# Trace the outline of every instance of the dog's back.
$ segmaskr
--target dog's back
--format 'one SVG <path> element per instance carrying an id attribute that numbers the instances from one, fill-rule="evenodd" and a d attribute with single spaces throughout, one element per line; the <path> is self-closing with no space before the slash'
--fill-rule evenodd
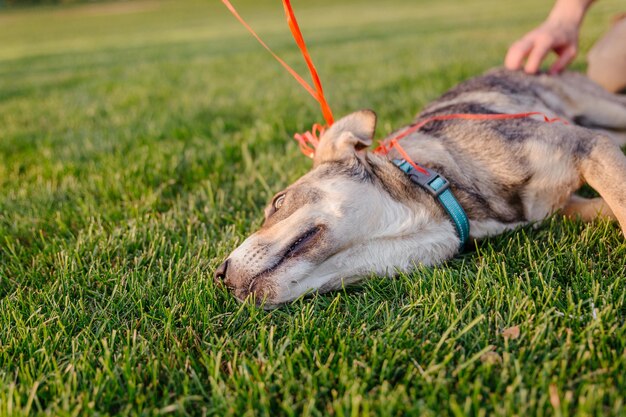
<path id="1" fill-rule="evenodd" d="M 507 114 L 524 113 L 530 110 L 559 118 L 562 122 L 547 123 L 541 116 L 502 120 L 451 120 L 430 122 L 419 131 L 404 140 L 403 145 L 415 161 L 443 174 L 450 182 L 454 192 L 472 221 L 472 236 L 479 237 L 497 233 L 520 224 L 540 220 L 557 210 L 566 206 L 570 194 L 582 185 L 581 177 L 575 168 L 578 160 L 588 156 L 596 141 L 595 136 L 590 130 L 576 127 L 580 125 L 610 131 L 616 142 L 622 139 L 626 130 L 626 99 L 608 93 L 585 77 L 574 73 L 568 73 L 558 76 L 530 76 L 521 72 L 514 72 L 498 69 L 459 84 L 426 107 L 416 118 L 416 123 L 434 116 L 460 113 L 481 114 Z"/>

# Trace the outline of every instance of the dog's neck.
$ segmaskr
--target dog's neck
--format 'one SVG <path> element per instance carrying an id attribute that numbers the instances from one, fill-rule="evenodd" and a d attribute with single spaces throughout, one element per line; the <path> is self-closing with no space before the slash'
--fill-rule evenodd
<path id="1" fill-rule="evenodd" d="M 453 256 L 458 251 L 459 241 L 455 228 L 449 217 L 434 197 L 412 182 L 407 175 L 386 158 L 373 154 L 367 154 L 365 158 L 370 173 L 375 181 L 379 182 L 380 186 L 393 202 L 406 208 L 398 211 L 397 216 L 405 216 L 398 222 L 393 222 L 399 225 L 392 235 L 408 238 L 402 245 L 411 247 L 411 253 L 407 252 L 407 256 L 415 255 L 412 260 L 428 265 L 440 262 Z M 428 245 L 423 244 L 428 241 Z"/>
<path id="2" fill-rule="evenodd" d="M 410 207 L 425 209 L 432 214 L 433 220 L 437 221 L 446 219 L 447 216 L 442 208 L 431 195 L 411 181 L 409 177 L 396 166 L 393 162 L 386 158 L 375 154 L 367 153 L 366 160 L 372 175 L 394 199 Z"/>

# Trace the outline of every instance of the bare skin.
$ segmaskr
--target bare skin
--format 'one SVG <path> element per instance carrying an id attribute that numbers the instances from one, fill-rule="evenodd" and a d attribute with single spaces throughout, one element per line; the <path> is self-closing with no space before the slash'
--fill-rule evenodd
<path id="1" fill-rule="evenodd" d="M 585 14 L 593 0 L 557 0 L 548 17 L 541 25 L 529 32 L 519 40 L 512 44 L 507 53 L 505 60 L 505 67 L 511 70 L 515 70 L 523 68 L 526 73 L 533 74 L 537 72 L 546 56 L 552 51 L 558 56 L 548 71 L 552 74 L 559 73 L 575 58 L 578 52 L 578 42 L 580 27 Z"/>

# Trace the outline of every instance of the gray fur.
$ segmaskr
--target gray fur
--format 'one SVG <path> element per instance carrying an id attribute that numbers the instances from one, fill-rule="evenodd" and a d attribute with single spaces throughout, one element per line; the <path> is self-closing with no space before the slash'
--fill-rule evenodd
<path id="1" fill-rule="evenodd" d="M 585 77 L 567 73 L 558 77 L 544 75 L 529 76 L 521 72 L 495 70 L 460 84 L 426 107 L 415 119 L 414 124 L 433 116 L 457 113 L 488 114 L 519 113 L 539 111 L 551 117 L 558 117 L 570 123 L 566 125 L 560 122 L 548 123 L 536 117 L 531 118 L 496 120 L 451 120 L 430 122 L 419 131 L 402 140 L 402 145 L 417 162 L 442 174 L 448 179 L 455 194 L 471 220 L 493 219 L 503 223 L 512 223 L 539 220 L 528 215 L 524 205 L 524 193 L 526 188 L 539 173 L 534 172 L 528 161 L 533 158 L 534 146 L 539 141 L 554 153 L 569 155 L 572 165 L 588 156 L 596 143 L 596 134 L 592 131 L 575 126 L 582 121 L 586 127 L 599 125 L 606 129 L 622 129 L 620 112 L 615 119 L 608 119 L 604 113 L 599 121 L 594 113 L 584 110 L 596 107 L 618 106 L 626 118 L 626 103 L 601 89 Z M 573 171 L 571 178 L 556 184 L 551 192 L 569 195 L 581 185 L 580 175 Z M 587 96 L 588 103 L 583 104 L 571 98 Z M 401 157 L 393 151 L 391 157 Z"/>

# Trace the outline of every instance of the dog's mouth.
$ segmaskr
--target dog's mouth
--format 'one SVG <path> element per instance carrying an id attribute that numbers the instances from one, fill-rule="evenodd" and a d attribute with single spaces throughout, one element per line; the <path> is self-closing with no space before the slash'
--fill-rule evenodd
<path id="1" fill-rule="evenodd" d="M 258 273 L 251 278 L 248 290 L 251 291 L 255 283 L 261 278 L 269 275 L 281 266 L 286 261 L 304 253 L 312 247 L 312 245 L 317 239 L 324 227 L 319 225 L 310 228 L 293 240 L 291 244 L 286 248 L 278 259 L 271 265 L 269 267 Z"/>

